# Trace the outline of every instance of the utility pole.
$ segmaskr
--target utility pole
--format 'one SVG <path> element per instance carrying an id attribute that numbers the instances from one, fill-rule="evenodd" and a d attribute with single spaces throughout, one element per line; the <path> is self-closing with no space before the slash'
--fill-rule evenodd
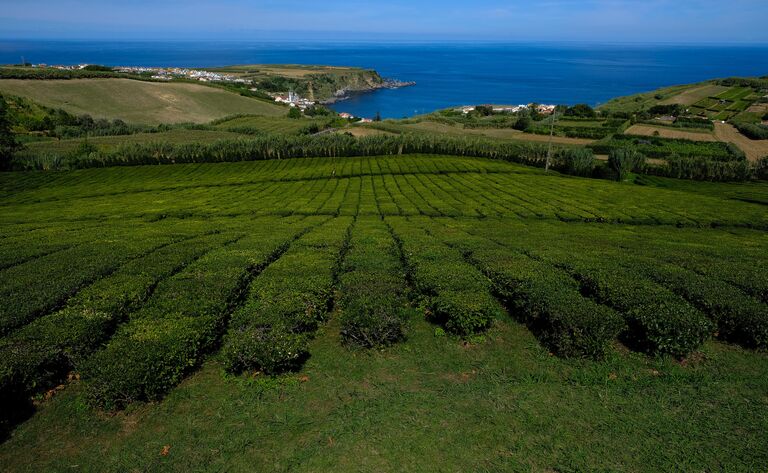
<path id="1" fill-rule="evenodd" d="M 550 167 L 552 154 L 552 150 L 554 129 L 555 122 L 557 117 L 557 112 L 555 108 L 551 117 L 551 125 L 548 149 L 545 167 L 545 172 L 548 172 Z"/>

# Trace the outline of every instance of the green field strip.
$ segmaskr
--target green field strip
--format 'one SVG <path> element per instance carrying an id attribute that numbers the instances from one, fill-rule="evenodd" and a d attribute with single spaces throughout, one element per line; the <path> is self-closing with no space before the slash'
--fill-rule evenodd
<path id="1" fill-rule="evenodd" d="M 145 256 L 130 262 L 108 277 L 103 278 L 86 288 L 69 300 L 67 306 L 61 310 L 37 319 L 8 336 L 0 340 L 0 399 L 5 403 L 24 402 L 31 394 L 41 391 L 62 381 L 69 370 L 73 369 L 108 340 L 117 327 L 145 302 L 153 293 L 159 282 L 179 272 L 187 265 L 213 249 L 232 240 L 231 234 L 215 234 L 194 237 L 164 246 Z"/>
<path id="2" fill-rule="evenodd" d="M 162 281 L 145 305 L 121 326 L 104 349 L 96 353 L 83 364 L 82 373 L 91 403 L 107 408 L 121 408 L 136 400 L 153 400 L 161 398 L 201 361 L 203 356 L 216 346 L 226 326 L 229 315 L 239 302 L 254 277 L 283 253 L 291 240 L 322 221 L 322 216 L 291 223 L 258 225 L 256 220 L 245 237 L 208 254 L 172 277 Z"/>
<path id="3" fill-rule="evenodd" d="M 222 354 L 227 370 L 236 373 L 253 370 L 275 373 L 299 368 L 308 354 L 307 339 L 328 316 L 333 300 L 334 287 L 354 222 L 353 217 L 337 217 L 324 223 L 293 242 L 288 250 L 276 261 L 264 270 L 252 283 L 244 304 L 232 317 L 223 343 Z"/>
<path id="4" fill-rule="evenodd" d="M 553 217 L 556 208 L 548 204 L 544 205 L 550 209 L 544 208 L 541 202 L 525 197 L 521 196 L 519 192 L 513 192 L 514 188 L 513 177 L 506 177 L 503 179 L 495 179 L 496 176 L 484 175 L 481 183 L 486 187 L 490 187 L 491 192 L 489 193 L 496 201 L 505 206 L 514 210 L 515 214 L 520 215 L 538 218 Z"/>
<path id="5" fill-rule="evenodd" d="M 385 220 L 398 244 L 405 261 L 408 277 L 422 302 L 429 310 L 430 319 L 445 326 L 450 332 L 465 336 L 487 329 L 497 317 L 503 313 L 503 309 L 491 294 L 491 282 L 483 275 L 465 261 L 461 253 L 429 235 L 416 223 L 404 217 L 389 217 Z"/>
<path id="6" fill-rule="evenodd" d="M 419 177 L 419 175 L 406 176 L 406 180 L 413 190 L 427 205 L 433 209 L 440 215 L 453 215 L 457 216 L 461 214 L 458 208 L 454 207 L 451 203 L 440 198 L 434 193 L 432 186 L 426 185 Z"/>
<path id="7" fill-rule="evenodd" d="M 403 215 L 418 215 L 422 211 L 404 194 L 399 181 L 394 175 L 389 175 L 385 174 L 383 177 L 386 187 L 388 191 L 396 202 Z"/>
<path id="8" fill-rule="evenodd" d="M 78 246 L 24 263 L 7 269 L 0 272 L 0 335 L 4 335 L 57 308 L 84 286 L 115 271 L 126 262 L 142 256 L 167 242 L 169 237 L 141 238 L 135 235 L 121 241 L 96 241 L 91 244 Z"/>
<path id="9" fill-rule="evenodd" d="M 496 176 L 485 176 L 485 182 L 490 185 L 493 191 L 493 196 L 504 201 L 509 205 L 518 206 L 538 218 L 554 218 L 558 209 L 551 204 L 538 200 L 536 197 L 524 196 L 519 192 L 513 192 L 516 190 L 515 179 L 511 178 L 499 179 L 495 179 Z"/>
<path id="10" fill-rule="evenodd" d="M 452 224 L 457 221 L 450 219 L 421 220 L 422 227 L 436 238 L 462 254 L 466 260 L 491 281 L 494 294 L 502 301 L 507 309 L 516 319 L 525 324 L 543 345 L 558 356 L 599 359 L 604 357 L 624 326 L 624 321 L 616 312 L 585 297 L 580 293 L 578 283 L 565 272 L 516 250 L 479 235 L 471 234 Z"/>
<path id="11" fill-rule="evenodd" d="M 464 197 L 464 205 L 469 205 L 468 202 L 475 206 L 475 209 L 481 218 L 493 215 L 497 217 L 504 215 L 511 215 L 520 217 L 524 214 L 517 214 L 514 209 L 506 207 L 494 201 L 483 193 L 477 191 L 475 187 L 476 182 L 472 181 L 472 177 L 462 176 L 461 178 L 455 179 L 443 179 L 442 182 L 446 188 L 446 192 L 453 193 Z"/>
<path id="12" fill-rule="evenodd" d="M 343 198 L 338 209 L 338 215 L 343 216 L 352 216 L 357 215 L 359 204 L 362 181 L 360 177 L 352 177 L 347 179 L 349 179 L 349 183 L 347 187 Z"/>

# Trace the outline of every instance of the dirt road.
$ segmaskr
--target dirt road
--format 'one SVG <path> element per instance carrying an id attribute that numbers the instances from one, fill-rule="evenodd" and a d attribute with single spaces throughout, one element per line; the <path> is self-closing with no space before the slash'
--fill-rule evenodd
<path id="1" fill-rule="evenodd" d="M 715 135 L 719 141 L 730 142 L 739 147 L 746 155 L 749 161 L 756 161 L 768 155 L 768 140 L 751 140 L 743 135 L 732 125 L 715 122 Z"/>

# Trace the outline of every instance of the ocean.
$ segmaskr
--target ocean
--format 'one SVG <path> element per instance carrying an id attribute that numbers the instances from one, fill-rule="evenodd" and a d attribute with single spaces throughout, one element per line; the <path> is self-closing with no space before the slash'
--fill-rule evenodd
<path id="1" fill-rule="evenodd" d="M 16 41 L 0 40 L 0 63 L 19 63 L 22 58 L 31 63 L 64 64 L 94 63 L 108 65 L 209 67 L 237 64 L 272 63 L 342 65 L 376 69 L 383 77 L 417 82 L 417 86 L 358 95 L 332 106 L 337 110 L 371 118 L 379 111 L 384 118 L 400 118 L 465 104 L 518 104 L 531 102 L 565 104 L 586 103 L 595 106 L 617 96 L 652 90 L 660 87 L 728 76 L 756 76 L 768 74 L 768 46 L 695 46 L 557 43 L 392 43 L 226 42 L 92 42 Z"/>

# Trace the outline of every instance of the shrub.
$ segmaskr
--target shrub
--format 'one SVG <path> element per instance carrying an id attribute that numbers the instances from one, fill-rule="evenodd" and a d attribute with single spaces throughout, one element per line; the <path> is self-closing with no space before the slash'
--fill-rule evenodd
<path id="1" fill-rule="evenodd" d="M 326 317 L 333 295 L 334 277 L 348 237 L 348 229 L 352 222 L 350 218 L 343 217 L 334 219 L 314 229 L 294 242 L 280 258 L 261 273 L 252 286 L 244 304 L 233 316 L 223 344 L 224 363 L 227 371 L 237 373 L 248 370 L 260 370 L 272 374 L 299 367 L 307 354 L 304 335 L 313 332 Z M 312 225 L 316 224 L 316 220 L 306 223 Z"/>
<path id="2" fill-rule="evenodd" d="M 768 156 L 767 156 L 760 159 L 755 165 L 755 174 L 758 179 L 768 180 Z"/>
<path id="3" fill-rule="evenodd" d="M 595 165 L 595 160 L 594 155 L 591 150 L 584 148 L 564 149 L 557 158 L 562 162 L 561 166 L 567 174 L 579 176 L 591 176 Z"/>
<path id="4" fill-rule="evenodd" d="M 735 125 L 739 132 L 753 140 L 768 140 L 768 126 L 760 124 L 756 124 L 748 123 L 737 122 Z"/>
<path id="5" fill-rule="evenodd" d="M 581 266 L 577 263 L 571 269 L 581 284 L 582 291 L 599 302 L 612 307 L 624 315 L 628 328 L 621 336 L 627 344 L 635 349 L 656 354 L 669 354 L 679 358 L 685 357 L 698 348 L 714 331 L 712 324 L 704 315 L 687 303 L 667 290 L 646 280 L 632 277 L 628 273 L 617 268 L 610 268 L 595 264 Z"/>
<path id="6" fill-rule="evenodd" d="M 294 333 L 278 325 L 257 325 L 248 327 L 228 335 L 226 343 L 222 351 L 222 356 L 225 365 L 230 372 L 240 372 L 248 370 L 259 369 L 267 374 L 275 374 L 298 369 L 309 354 L 306 335 Z"/>
<path id="7" fill-rule="evenodd" d="M 511 311 L 521 319 L 547 348 L 562 357 L 583 357 L 597 359 L 604 357 L 611 344 L 624 326 L 622 319 L 613 311 L 581 296 L 575 281 L 562 272 L 543 263 L 505 249 L 497 248 L 474 252 L 470 258 L 493 280 L 495 290 Z"/>
<path id="8" fill-rule="evenodd" d="M 287 115 L 289 119 L 290 118 L 294 119 L 298 119 L 302 118 L 302 113 L 300 109 L 296 107 L 290 107 Z"/>
<path id="9" fill-rule="evenodd" d="M 564 113 L 565 116 L 570 116 L 588 118 L 592 118 L 596 117 L 596 113 L 592 107 L 586 104 L 578 104 L 573 106 L 566 109 Z"/>
<path id="10" fill-rule="evenodd" d="M 385 224 L 378 218 L 360 217 L 356 223 L 343 266 L 343 272 L 340 277 L 341 296 L 339 304 L 342 312 L 341 323 L 341 336 L 345 343 L 365 348 L 371 348 L 391 345 L 405 338 L 405 326 L 408 316 L 405 275 L 398 249 L 393 238 Z"/>
<path id="11" fill-rule="evenodd" d="M 625 180 L 629 173 L 643 168 L 645 163 L 645 157 L 635 149 L 629 148 L 622 148 L 620 149 L 615 149 L 610 151 L 608 162 L 609 167 L 616 173 L 617 180 L 621 181 Z"/>
<path id="12" fill-rule="evenodd" d="M 402 250 L 408 273 L 413 284 L 431 313 L 431 318 L 434 322 L 442 324 L 452 333 L 463 336 L 469 335 L 489 328 L 495 318 L 503 312 L 501 307 L 490 294 L 491 285 L 487 277 L 467 263 L 459 251 L 450 247 L 429 235 L 415 224 L 400 217 L 396 217 L 387 220 Z"/>

